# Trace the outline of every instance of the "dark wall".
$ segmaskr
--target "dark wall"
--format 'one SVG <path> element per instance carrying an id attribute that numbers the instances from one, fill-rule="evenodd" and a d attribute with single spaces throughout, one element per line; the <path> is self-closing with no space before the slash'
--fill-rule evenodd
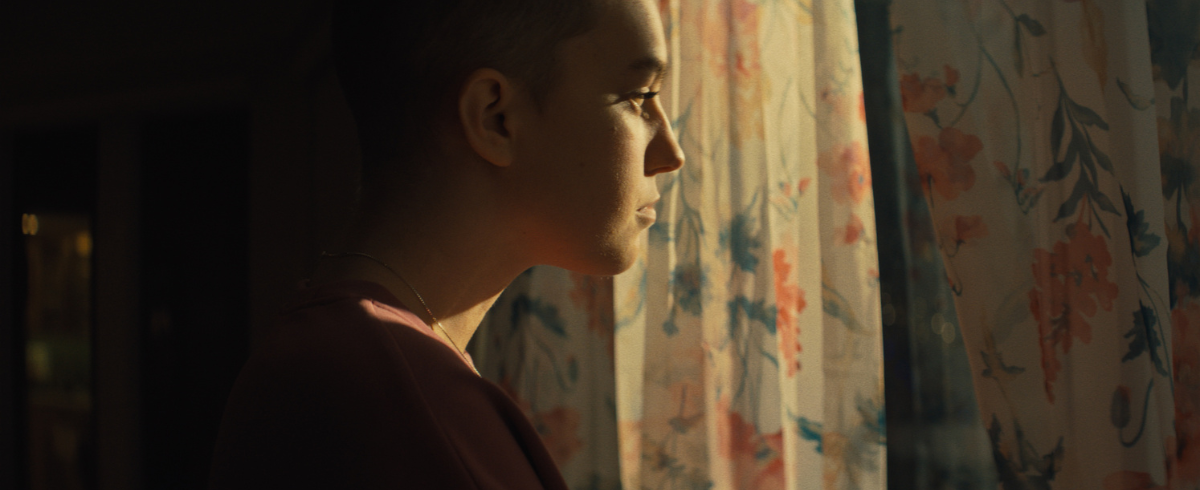
<path id="1" fill-rule="evenodd" d="M 26 414 L 22 413 L 25 352 L 18 315 L 23 305 L 18 191 L 48 170 L 15 158 L 30 135 L 61 134 L 88 127 L 90 180 L 75 195 L 95 213 L 93 354 L 94 430 L 86 488 L 113 489 L 203 488 L 217 426 L 228 389 L 254 343 L 268 332 L 276 313 L 348 216 L 354 200 L 358 152 L 354 128 L 328 57 L 328 5 L 322 0 L 267 0 L 250 2 L 109 2 L 64 7 L 58 2 L 0 2 L 0 221 L 0 405 L 0 488 L 27 488 Z"/>
<path id="2" fill-rule="evenodd" d="M 7 220 L 0 228 L 0 488 L 18 488 L 17 477 L 21 442 L 18 434 L 17 397 L 17 383 L 21 357 L 16 327 L 14 273 L 13 269 L 15 253 L 13 249 L 19 226 Z M 14 214 L 14 193 L 11 142 L 11 132 L 0 132 L 0 219 L 9 220 Z"/>
<path id="3" fill-rule="evenodd" d="M 249 349 L 248 230 L 249 123 L 247 110 L 146 120 L 142 127 L 141 210 L 142 393 L 144 476 L 147 488 L 204 488 L 210 455 L 225 400 Z"/>

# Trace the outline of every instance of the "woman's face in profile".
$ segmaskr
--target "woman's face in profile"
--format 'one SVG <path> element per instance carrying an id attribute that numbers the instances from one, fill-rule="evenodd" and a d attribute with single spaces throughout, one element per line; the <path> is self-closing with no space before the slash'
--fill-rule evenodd
<path id="1" fill-rule="evenodd" d="M 649 94 L 660 91 L 668 53 L 661 21 L 655 4 L 649 0 L 606 1 L 595 29 L 564 42 L 558 50 L 559 69 L 557 83 L 547 97 L 543 111 L 517 140 L 516 157 L 527 164 L 521 166 L 522 200 L 527 200 L 528 221 L 551 264 L 584 273 L 612 275 L 626 270 L 637 258 L 640 233 L 654 222 L 654 203 L 659 196 L 654 175 L 679 169 L 684 159 L 659 99 Z"/>

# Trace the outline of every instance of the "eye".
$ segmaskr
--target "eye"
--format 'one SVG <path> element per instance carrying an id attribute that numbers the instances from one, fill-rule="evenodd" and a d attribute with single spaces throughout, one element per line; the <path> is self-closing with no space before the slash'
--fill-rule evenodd
<path id="1" fill-rule="evenodd" d="M 659 92 L 646 91 L 648 92 L 639 92 L 631 94 L 628 97 L 633 103 L 634 106 L 640 110 L 643 104 L 647 101 L 653 98 L 659 94 Z"/>

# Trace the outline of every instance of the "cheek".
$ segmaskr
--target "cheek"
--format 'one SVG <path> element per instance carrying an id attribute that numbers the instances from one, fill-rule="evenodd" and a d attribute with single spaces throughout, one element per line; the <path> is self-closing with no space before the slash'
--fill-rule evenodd
<path id="1" fill-rule="evenodd" d="M 548 121 L 538 139 L 526 148 L 527 154 L 541 162 L 537 166 L 543 174 L 532 177 L 541 182 L 537 186 L 552 203 L 557 208 L 558 220 L 588 218 L 577 222 L 574 226 L 595 226 L 604 222 L 606 226 L 621 220 L 621 216 L 632 213 L 646 193 L 644 187 L 644 156 L 647 137 L 644 121 L 632 115 L 622 106 L 616 105 L 578 112 Z"/>
<path id="2" fill-rule="evenodd" d="M 573 141 L 571 145 L 564 149 L 563 158 L 573 160 L 574 165 L 568 165 L 580 173 L 582 184 L 611 192 L 619 192 L 636 178 L 644 173 L 643 162 L 644 152 L 639 144 L 643 138 L 634 125 L 620 114 L 605 114 L 605 118 L 597 124 L 577 132 L 574 138 L 563 138 L 563 141 Z"/>
<path id="3" fill-rule="evenodd" d="M 639 144 L 640 136 L 634 127 L 621 121 L 606 127 L 601 145 L 594 149 L 595 158 L 589 163 L 594 166 L 593 170 L 596 182 L 603 182 L 607 192 L 611 193 L 609 207 L 616 207 L 630 203 L 624 201 L 636 200 L 642 175 L 644 174 L 643 152 Z"/>

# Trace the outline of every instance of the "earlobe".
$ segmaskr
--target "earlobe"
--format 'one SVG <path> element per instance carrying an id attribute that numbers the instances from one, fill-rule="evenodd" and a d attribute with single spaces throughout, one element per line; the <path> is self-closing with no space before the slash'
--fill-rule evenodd
<path id="1" fill-rule="evenodd" d="M 515 88 L 503 74 L 493 69 L 484 68 L 474 71 L 465 81 L 458 102 L 459 117 L 466 141 L 481 158 L 494 165 L 505 167 L 510 165 L 513 158 L 512 152 L 513 121 L 509 114 L 513 108 Z"/>

